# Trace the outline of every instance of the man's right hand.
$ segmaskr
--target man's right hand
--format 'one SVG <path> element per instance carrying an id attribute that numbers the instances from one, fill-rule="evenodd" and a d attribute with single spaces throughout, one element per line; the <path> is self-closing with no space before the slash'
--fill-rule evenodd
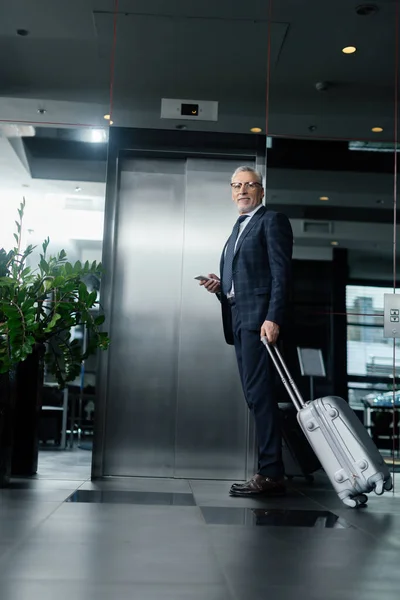
<path id="1" fill-rule="evenodd" d="M 200 286 L 204 286 L 207 291 L 211 293 L 219 293 L 221 290 L 220 280 L 217 275 L 213 274 L 208 274 L 208 277 L 212 279 L 213 280 L 204 281 L 200 282 Z M 211 281 L 214 280 L 216 281 Z"/>

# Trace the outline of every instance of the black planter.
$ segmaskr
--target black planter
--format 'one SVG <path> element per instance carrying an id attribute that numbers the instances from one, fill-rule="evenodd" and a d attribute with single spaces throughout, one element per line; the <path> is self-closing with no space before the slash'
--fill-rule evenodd
<path id="1" fill-rule="evenodd" d="M 15 394 L 14 423 L 11 475 L 30 476 L 36 474 L 38 465 L 39 439 L 38 435 L 40 414 L 41 410 L 44 370 L 44 357 L 45 349 L 44 345 L 37 345 L 31 355 L 16 367 Z"/>
<path id="2" fill-rule="evenodd" d="M 15 407 L 15 369 L 13 372 L 0 374 L 0 489 L 9 485 L 11 474 L 11 468 L 13 437 L 14 405 Z"/>

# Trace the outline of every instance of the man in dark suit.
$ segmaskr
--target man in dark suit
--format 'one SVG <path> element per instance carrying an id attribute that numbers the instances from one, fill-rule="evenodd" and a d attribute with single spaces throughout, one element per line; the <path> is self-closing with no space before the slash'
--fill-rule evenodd
<path id="1" fill-rule="evenodd" d="M 229 344 L 234 345 L 244 394 L 249 408 L 254 415 L 258 442 L 258 472 L 247 483 L 231 485 L 230 495 L 237 496 L 282 495 L 286 492 L 281 451 L 281 436 L 278 407 L 274 389 L 275 375 L 270 358 L 260 338 L 264 336 L 272 343 L 276 342 L 285 317 L 291 281 L 291 267 L 293 236 L 290 222 L 284 214 L 266 210 L 262 203 L 264 192 L 261 174 L 249 167 L 239 167 L 231 177 L 232 197 L 238 208 L 240 216 L 223 250 L 220 267 L 221 279 L 215 274 L 210 274 L 211 280 L 200 282 L 209 292 L 217 294 L 221 302 L 225 340 Z"/>

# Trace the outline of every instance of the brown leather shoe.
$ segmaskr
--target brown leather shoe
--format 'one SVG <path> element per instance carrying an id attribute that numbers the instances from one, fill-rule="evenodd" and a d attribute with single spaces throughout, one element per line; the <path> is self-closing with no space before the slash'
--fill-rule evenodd
<path id="1" fill-rule="evenodd" d="M 282 496 L 286 494 L 286 489 L 285 482 L 283 478 L 276 479 L 267 477 L 259 474 L 256 474 L 247 482 L 243 484 L 233 484 L 230 490 L 230 496 L 242 497 L 266 496 Z"/>

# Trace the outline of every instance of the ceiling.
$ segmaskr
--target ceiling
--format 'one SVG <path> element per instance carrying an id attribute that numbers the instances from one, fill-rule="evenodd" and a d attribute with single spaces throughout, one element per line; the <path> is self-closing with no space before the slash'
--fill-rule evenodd
<path id="1" fill-rule="evenodd" d="M 375 0 L 378 12 L 370 16 L 358 16 L 355 10 L 361 0 L 336 0 L 330 3 L 319 0 L 247 0 L 204 0 L 198 3 L 181 0 L 120 0 L 116 24 L 113 101 L 115 125 L 166 128 L 175 127 L 176 123 L 159 119 L 161 97 L 171 97 L 219 101 L 219 123 L 196 123 L 189 126 L 207 130 L 243 132 L 256 125 L 265 128 L 267 78 L 269 82 L 269 131 L 275 135 L 310 135 L 309 126 L 318 127 L 313 134 L 322 137 L 368 138 L 372 126 L 379 124 L 385 129 L 381 137 L 393 139 L 396 1 Z M 114 0 L 43 0 L 40 11 L 32 0 L 0 0 L 0 50 L 2 56 L 13 56 L 0 65 L 1 118 L 89 124 L 98 125 L 109 108 L 110 82 L 114 29 Z M 349 44 L 357 45 L 358 52 L 346 57 L 340 50 Z M 315 87 L 316 82 L 328 82 L 329 88 L 319 93 Z M 21 38 L 15 32 L 23 27 L 30 34 Z M 41 116 L 36 111 L 43 106 L 47 112 Z M 7 102 L 7 98 L 20 99 L 18 104 Z"/>
<path id="2" fill-rule="evenodd" d="M 219 101 L 218 122 L 188 122 L 188 129 L 221 132 L 244 133 L 257 126 L 275 138 L 370 140 L 394 142 L 395 130 L 396 34 L 399 30 L 397 0 L 371 0 L 378 10 L 367 17 L 355 13 L 362 0 L 270 0 L 203 0 L 197 3 L 181 0 L 119 0 L 118 15 L 114 14 L 115 0 L 41 0 L 40 6 L 31 0 L 0 0 L 0 53 L 8 59 L 0 63 L 0 121 L 33 123 L 53 128 L 59 143 L 68 141 L 60 138 L 60 127 L 80 126 L 105 127 L 103 115 L 110 112 L 110 83 L 112 79 L 112 114 L 114 126 L 173 129 L 183 121 L 160 119 L 161 97 Z M 291 168 L 277 164 L 269 169 L 267 192 L 269 203 L 292 213 L 293 219 L 310 218 L 334 221 L 342 233 L 341 243 L 363 259 L 384 253 L 389 267 L 392 242 L 387 230 L 393 210 L 393 173 L 371 169 L 367 172 L 350 173 L 340 168 L 315 170 L 312 161 L 307 168 Z M 3 188 L 7 193 L 56 187 L 67 199 L 78 185 L 89 197 L 104 195 L 104 185 L 95 168 L 89 181 L 78 178 L 75 164 L 75 179 L 51 181 L 37 173 L 32 179 L 25 152 L 31 146 L 0 137 L 0 174 Z M 297 243 L 330 250 L 330 239 L 303 237 L 299 229 Z M 43 157 L 35 165 L 45 170 L 51 166 L 51 156 Z M 357 46 L 357 53 L 345 56 L 340 50 L 347 45 Z M 19 37 L 16 29 L 26 29 L 30 34 Z M 325 90 L 317 91 L 316 83 L 325 81 Z M 372 134 L 371 128 L 379 125 L 384 131 Z M 323 203 L 318 199 L 322 194 L 330 199 Z M 115 23 L 116 27 L 115 56 L 113 50 Z M 360 228 L 354 226 L 359 214 Z"/>

